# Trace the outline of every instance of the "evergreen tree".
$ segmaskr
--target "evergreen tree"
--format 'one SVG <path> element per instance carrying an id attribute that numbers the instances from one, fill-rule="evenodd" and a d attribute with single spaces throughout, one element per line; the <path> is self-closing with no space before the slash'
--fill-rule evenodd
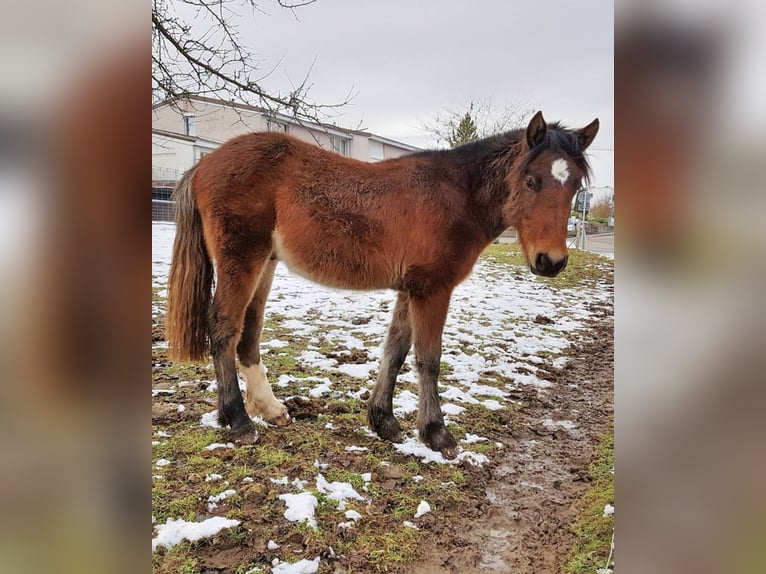
<path id="1" fill-rule="evenodd" d="M 471 106 L 471 111 L 467 111 L 455 129 L 453 128 L 452 133 L 447 136 L 447 143 L 453 148 L 463 144 L 478 140 L 479 136 L 474 120 L 471 115 L 471 112 L 474 106 Z"/>

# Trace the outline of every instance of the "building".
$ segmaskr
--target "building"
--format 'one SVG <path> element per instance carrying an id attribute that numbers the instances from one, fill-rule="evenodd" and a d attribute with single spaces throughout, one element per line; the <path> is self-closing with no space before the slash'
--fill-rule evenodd
<path id="1" fill-rule="evenodd" d="M 152 188 L 153 220 L 172 220 L 173 216 L 170 194 L 176 182 L 184 172 L 198 162 L 200 158 L 228 140 L 238 135 L 258 131 L 278 131 L 287 133 L 301 140 L 358 160 L 372 162 L 398 157 L 420 150 L 415 147 L 364 131 L 345 129 L 332 125 L 299 121 L 289 116 L 269 112 L 259 107 L 197 96 L 189 96 L 175 105 L 165 102 L 153 106 L 152 131 Z"/>

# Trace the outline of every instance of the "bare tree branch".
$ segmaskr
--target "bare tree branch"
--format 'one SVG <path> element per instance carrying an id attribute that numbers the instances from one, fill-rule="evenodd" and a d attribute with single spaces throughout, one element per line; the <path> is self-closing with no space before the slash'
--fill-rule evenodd
<path id="1" fill-rule="evenodd" d="M 476 99 L 458 108 L 445 108 L 430 121 L 421 121 L 420 129 L 436 137 L 438 145 L 450 145 L 454 142 L 461 123 L 468 114 L 475 125 L 478 137 L 483 138 L 516 128 L 521 127 L 532 114 L 534 110 L 526 104 L 516 105 L 507 105 L 501 109 L 494 108 L 490 99 Z"/>
<path id="2" fill-rule="evenodd" d="M 237 0 L 152 0 L 152 98 L 154 103 L 169 101 L 175 105 L 187 95 L 206 95 L 260 107 L 270 113 L 282 113 L 301 121 L 321 122 L 335 114 L 353 98 L 351 91 L 341 102 L 320 104 L 310 98 L 309 70 L 302 81 L 285 94 L 271 91 L 263 86 L 262 82 L 273 73 L 280 63 L 265 72 L 261 68 L 262 62 L 251 53 L 241 39 L 236 22 L 240 16 L 232 7 Z M 182 4 L 195 10 L 195 29 L 193 33 L 191 24 L 176 14 L 174 8 Z M 316 0 L 276 0 L 277 5 L 290 11 L 311 4 Z M 199 21 L 210 22 L 210 26 L 205 32 L 199 33 Z M 245 0 L 243 5 L 248 5 L 256 11 L 261 11 L 254 0 Z"/>

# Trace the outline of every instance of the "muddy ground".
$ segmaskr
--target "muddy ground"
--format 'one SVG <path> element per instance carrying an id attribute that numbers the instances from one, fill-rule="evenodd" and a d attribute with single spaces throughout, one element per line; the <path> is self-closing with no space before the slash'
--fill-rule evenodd
<path id="1" fill-rule="evenodd" d="M 565 571 L 568 558 L 576 540 L 575 527 L 583 510 L 580 502 L 591 481 L 589 470 L 598 445 L 613 423 L 613 324 L 611 308 L 600 308 L 585 341 L 574 345 L 564 353 L 571 359 L 563 369 L 548 371 L 554 386 L 543 400 L 535 392 L 520 396 L 512 438 L 501 436 L 506 445 L 503 458 L 491 469 L 478 515 L 465 520 L 457 508 L 454 524 L 445 523 L 431 531 L 421 547 L 419 559 L 410 571 L 414 574 L 471 573 L 485 572 L 516 573 L 544 573 Z M 558 427 L 548 421 L 572 421 L 574 428 Z"/>
<path id="2" fill-rule="evenodd" d="M 450 464 L 429 461 L 398 448 L 415 442 L 415 414 L 405 397 L 418 393 L 412 371 L 406 364 L 397 387 L 401 422 L 407 439 L 398 447 L 370 435 L 364 413 L 390 303 L 387 297 L 347 301 L 331 293 L 325 303 L 314 287 L 306 286 L 307 304 L 325 306 L 311 317 L 293 301 L 303 287 L 297 282 L 273 293 L 274 303 L 264 331 L 265 361 L 278 398 L 287 403 L 294 421 L 285 428 L 258 426 L 258 437 L 226 447 L 227 430 L 204 425 L 216 406 L 214 376 L 211 365 L 174 364 L 167 360 L 163 334 L 165 259 L 153 280 L 153 402 L 152 537 L 167 520 L 201 521 L 216 516 L 239 521 L 237 525 L 195 542 L 186 542 L 153 551 L 153 570 L 158 573 L 237 573 L 298 572 L 296 561 L 318 561 L 317 572 L 339 574 L 372 572 L 431 573 L 509 572 L 594 572 L 606 562 L 611 521 L 601 521 L 600 540 L 591 540 L 581 522 L 597 500 L 597 514 L 614 498 L 594 498 L 593 464 L 603 454 L 602 441 L 613 433 L 613 354 L 612 263 L 597 256 L 573 251 L 569 276 L 549 282 L 530 277 L 514 246 L 495 246 L 485 254 L 455 308 L 456 319 L 446 338 L 441 391 L 453 409 L 448 426 L 470 457 Z M 283 494 L 309 493 L 316 497 L 315 525 L 286 519 Z M 319 477 L 354 488 L 361 498 L 340 503 L 319 490 Z M 511 309 L 503 298 L 509 276 L 523 290 Z M 461 380 L 465 363 L 479 365 L 480 377 L 472 384 Z M 213 507 L 208 500 L 228 490 L 235 492 Z M 414 517 L 421 501 L 428 501 L 432 512 Z M 356 521 L 345 519 L 349 509 L 362 516 Z"/>

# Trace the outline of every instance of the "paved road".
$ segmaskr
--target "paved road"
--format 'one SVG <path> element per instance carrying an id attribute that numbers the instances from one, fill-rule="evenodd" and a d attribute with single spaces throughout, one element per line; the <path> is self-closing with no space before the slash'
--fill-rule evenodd
<path id="1" fill-rule="evenodd" d="M 585 246 L 586 250 L 606 255 L 614 256 L 614 232 L 610 233 L 586 235 Z"/>
<path id="2" fill-rule="evenodd" d="M 614 233 L 609 233 L 586 235 L 586 250 L 612 257 L 614 256 Z M 499 239 L 500 243 L 515 243 L 516 237 L 507 237 L 501 236 Z M 575 243 L 575 237 L 570 237 L 567 241 L 569 247 L 574 249 Z"/>

